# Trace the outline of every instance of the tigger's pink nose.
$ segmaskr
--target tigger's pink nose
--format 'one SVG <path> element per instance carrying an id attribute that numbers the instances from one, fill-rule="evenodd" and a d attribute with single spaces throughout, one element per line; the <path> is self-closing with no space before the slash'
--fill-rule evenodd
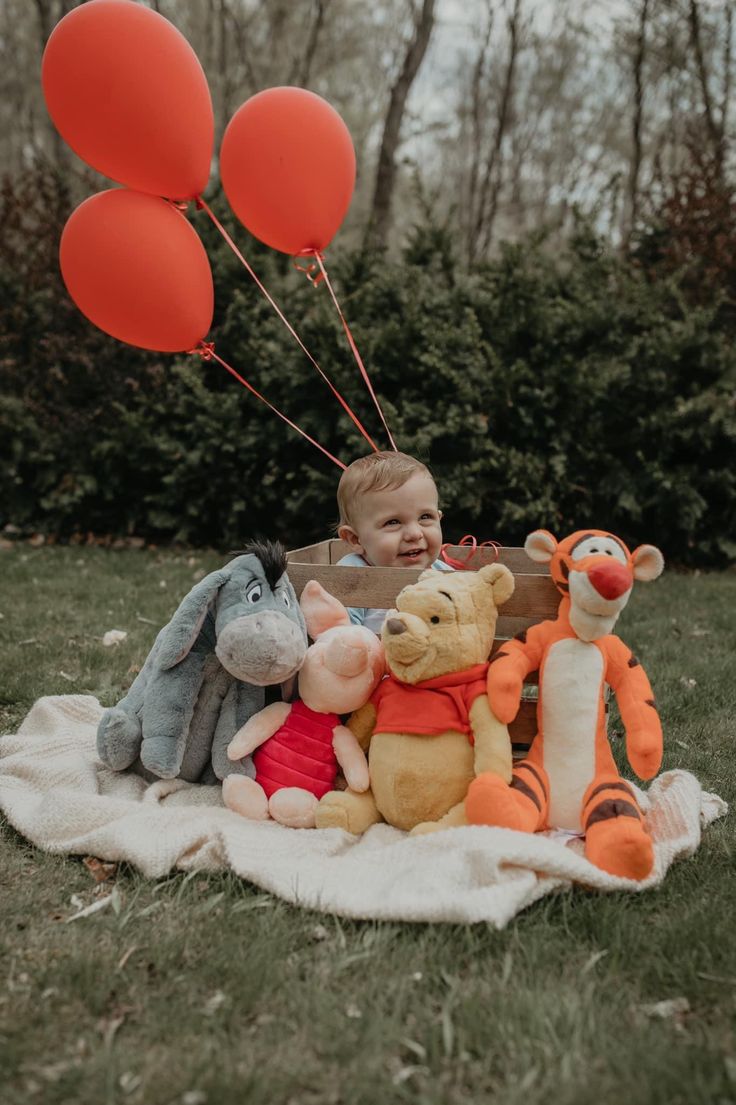
<path id="1" fill-rule="evenodd" d="M 588 578 L 595 589 L 605 600 L 612 600 L 618 598 L 633 586 L 633 576 L 631 570 L 625 565 L 616 560 L 611 559 L 597 563 L 588 570 Z"/>

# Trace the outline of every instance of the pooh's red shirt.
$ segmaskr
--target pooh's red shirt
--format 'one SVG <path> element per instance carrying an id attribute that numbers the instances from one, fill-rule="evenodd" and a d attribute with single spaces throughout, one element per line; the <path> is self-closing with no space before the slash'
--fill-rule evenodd
<path id="1" fill-rule="evenodd" d="M 373 733 L 403 733 L 432 736 L 450 730 L 466 734 L 472 745 L 473 739 L 469 716 L 470 707 L 479 696 L 485 694 L 488 666 L 487 662 L 463 670 L 414 684 L 402 683 L 390 673 L 381 683 L 370 699 L 378 714 Z"/>

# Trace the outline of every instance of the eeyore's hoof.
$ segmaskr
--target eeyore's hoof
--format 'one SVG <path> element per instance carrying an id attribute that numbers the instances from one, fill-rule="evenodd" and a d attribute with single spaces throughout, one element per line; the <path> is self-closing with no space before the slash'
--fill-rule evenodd
<path id="1" fill-rule="evenodd" d="M 132 765 L 138 757 L 142 739 L 141 727 L 137 717 L 118 707 L 106 709 L 99 723 L 97 733 L 97 749 L 99 757 L 107 766 L 116 771 L 123 771 Z"/>
<path id="2" fill-rule="evenodd" d="M 140 754 L 142 765 L 159 778 L 164 779 L 176 778 L 180 773 L 182 756 L 177 750 L 176 742 L 162 740 L 149 737 L 143 740 L 140 750 Z"/>

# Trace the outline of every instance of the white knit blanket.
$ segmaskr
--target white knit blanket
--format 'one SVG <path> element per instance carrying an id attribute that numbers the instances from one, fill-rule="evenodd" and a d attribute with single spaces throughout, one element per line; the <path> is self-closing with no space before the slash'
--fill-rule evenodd
<path id="1" fill-rule="evenodd" d="M 487 922 L 501 929 L 517 912 L 551 891 L 577 882 L 602 890 L 641 890 L 660 882 L 674 859 L 695 853 L 703 826 L 726 813 L 728 807 L 719 797 L 703 792 L 696 778 L 685 770 L 663 773 L 641 797 L 655 844 L 656 863 L 652 876 L 640 884 L 610 876 L 590 864 L 582 854 L 582 841 L 559 834 L 528 834 L 502 829 L 468 826 L 414 839 L 386 825 L 376 825 L 360 839 L 340 830 L 292 830 L 270 822 L 249 822 L 223 807 L 219 787 L 200 787 L 176 781 L 147 784 L 137 776 L 113 773 L 97 760 L 94 735 L 103 707 L 91 696 L 72 695 L 40 698 L 15 734 L 0 739 L 0 807 L 14 828 L 40 848 L 52 852 L 92 855 L 108 861 L 128 861 L 153 878 L 175 869 L 215 870 L 229 867 L 240 876 L 294 904 L 351 917 L 414 921 Z"/>

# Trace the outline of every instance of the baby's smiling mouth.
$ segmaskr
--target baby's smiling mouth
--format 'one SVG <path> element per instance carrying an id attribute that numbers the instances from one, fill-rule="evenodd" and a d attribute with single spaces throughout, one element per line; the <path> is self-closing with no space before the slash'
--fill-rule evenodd
<path id="1" fill-rule="evenodd" d="M 410 558 L 415 558 L 425 553 L 427 549 L 421 548 L 415 548 L 399 554 L 401 557 Z"/>

